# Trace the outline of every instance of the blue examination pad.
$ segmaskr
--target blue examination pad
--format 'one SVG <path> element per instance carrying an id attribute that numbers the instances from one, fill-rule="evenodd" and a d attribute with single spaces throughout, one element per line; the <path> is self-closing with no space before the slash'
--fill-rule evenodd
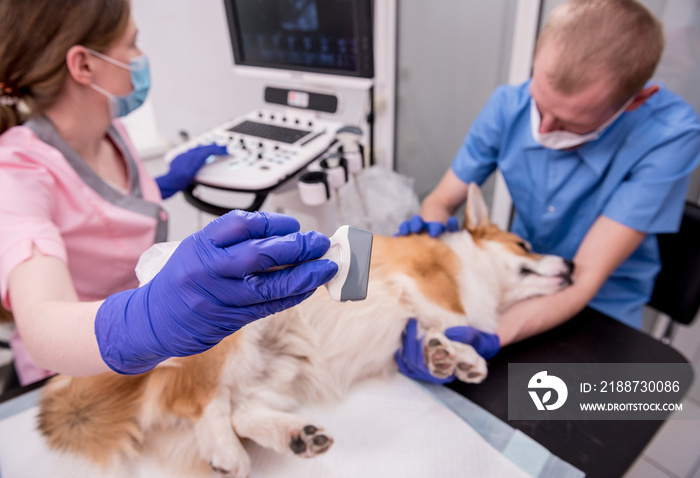
<path id="1" fill-rule="evenodd" d="M 586 477 L 584 473 L 568 463 L 554 455 L 544 447 L 528 436 L 510 426 L 485 410 L 447 387 L 421 382 L 417 382 L 438 401 L 450 409 L 467 423 L 490 444 L 499 451 L 509 460 L 530 476 L 534 478 L 579 478 Z"/>

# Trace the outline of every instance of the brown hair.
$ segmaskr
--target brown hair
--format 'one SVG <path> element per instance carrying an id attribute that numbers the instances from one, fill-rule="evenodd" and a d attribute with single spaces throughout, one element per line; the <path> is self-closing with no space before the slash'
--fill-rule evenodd
<path id="1" fill-rule="evenodd" d="M 0 92 L 0 127 L 0 134 L 23 121 L 20 109 L 32 114 L 41 113 L 55 101 L 67 76 L 66 54 L 73 45 L 82 45 L 102 52 L 125 33 L 130 16 L 130 0 L 0 0 Z"/>
<path id="2" fill-rule="evenodd" d="M 14 321 L 12 314 L 8 311 L 1 305 L 0 306 L 0 323 L 10 323 Z"/>
<path id="3" fill-rule="evenodd" d="M 568 0 L 553 10 L 538 39 L 536 52 L 540 51 L 543 45 L 551 43 L 557 48 L 556 68 L 547 73 L 552 84 L 558 91 L 567 94 L 578 92 L 598 78 L 608 76 L 615 86 L 610 99 L 612 106 L 618 107 L 640 91 L 653 74 L 661 57 L 664 46 L 662 26 L 646 7 L 634 0 Z"/>

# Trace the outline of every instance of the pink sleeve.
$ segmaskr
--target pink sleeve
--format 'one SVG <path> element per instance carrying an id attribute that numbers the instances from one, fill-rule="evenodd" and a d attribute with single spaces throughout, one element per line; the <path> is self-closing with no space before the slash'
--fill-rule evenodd
<path id="1" fill-rule="evenodd" d="M 34 245 L 44 254 L 56 257 L 64 261 L 67 257 L 65 246 L 58 228 L 52 221 L 52 208 L 55 204 L 53 193 L 54 180 L 50 173 L 39 165 L 30 161 L 20 162 L 21 153 L 3 148 L 0 152 L 0 231 L 0 296 L 3 304 L 9 311 L 11 307 L 8 295 L 8 285 L 9 277 L 14 268 L 31 257 Z"/>

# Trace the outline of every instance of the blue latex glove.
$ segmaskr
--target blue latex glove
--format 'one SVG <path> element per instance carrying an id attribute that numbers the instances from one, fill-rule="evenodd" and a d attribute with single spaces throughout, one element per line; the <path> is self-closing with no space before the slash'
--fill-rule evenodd
<path id="1" fill-rule="evenodd" d="M 470 345 L 486 360 L 493 358 L 500 351 L 500 340 L 497 334 L 493 334 L 482 332 L 472 327 L 466 326 L 459 326 L 449 328 L 444 331 L 444 335 L 449 339 L 453 341 L 458 341 Z"/>
<path id="2" fill-rule="evenodd" d="M 411 378 L 438 384 L 445 384 L 455 380 L 455 376 L 440 378 L 433 376 L 429 371 L 423 355 L 423 338 L 417 338 L 417 323 L 416 319 L 410 319 L 407 324 L 402 337 L 402 346 L 394 355 L 395 360 L 401 373 Z M 446 329 L 445 336 L 451 340 L 471 345 L 485 359 L 493 358 L 500 349 L 500 341 L 497 335 L 481 332 L 471 327 L 461 326 Z"/>
<path id="3" fill-rule="evenodd" d="M 107 298 L 98 311 L 95 323 L 95 331 L 102 358 L 116 372 L 130 374 L 145 372 L 169 357 L 197 354 L 210 348 L 230 334 L 253 321 L 293 306 L 310 296 L 316 288 L 330 280 L 337 272 L 337 264 L 328 260 L 306 262 L 297 266 L 271 272 L 263 272 L 274 266 L 297 264 L 321 257 L 331 245 L 327 236 L 316 232 L 298 233 L 299 223 L 291 217 L 275 214 L 232 211 L 214 221 L 182 242 L 162 269 L 151 281 L 140 288 L 117 293 Z"/>
<path id="4" fill-rule="evenodd" d="M 444 384 L 454 381 L 456 377 L 452 376 L 443 379 L 433 376 L 426 365 L 423 353 L 423 338 L 417 338 L 417 320 L 412 318 L 408 322 L 402 336 L 402 346 L 395 352 L 394 359 L 401 373 L 411 378 L 423 381 L 439 384 Z"/>
<path id="5" fill-rule="evenodd" d="M 180 154 L 171 161 L 168 173 L 155 179 L 160 189 L 162 198 L 166 199 L 190 185 L 199 170 L 210 156 L 215 155 L 223 155 L 227 154 L 226 146 L 219 146 L 215 144 L 194 147 L 184 153 Z"/>
<path id="6" fill-rule="evenodd" d="M 410 220 L 402 222 L 399 227 L 398 236 L 406 236 L 412 234 L 418 234 L 426 231 L 433 238 L 437 237 L 446 231 L 451 232 L 455 232 L 459 230 L 459 225 L 456 217 L 452 216 L 449 218 L 446 224 L 438 222 L 425 222 L 420 215 L 414 215 Z"/>

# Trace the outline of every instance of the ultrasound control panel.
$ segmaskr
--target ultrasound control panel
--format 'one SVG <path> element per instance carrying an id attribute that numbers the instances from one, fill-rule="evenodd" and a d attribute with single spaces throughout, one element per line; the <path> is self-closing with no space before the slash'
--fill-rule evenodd
<path id="1" fill-rule="evenodd" d="M 214 143 L 227 146 L 227 155 L 210 157 L 195 178 L 195 183 L 226 189 L 242 191 L 259 191 L 273 188 L 306 167 L 310 163 L 322 155 L 335 140 L 336 131 L 342 127 L 343 123 L 324 120 L 306 112 L 290 111 L 257 110 L 243 116 L 227 122 L 178 146 L 167 153 L 165 158 L 168 163 L 178 155 L 196 146 Z"/>

